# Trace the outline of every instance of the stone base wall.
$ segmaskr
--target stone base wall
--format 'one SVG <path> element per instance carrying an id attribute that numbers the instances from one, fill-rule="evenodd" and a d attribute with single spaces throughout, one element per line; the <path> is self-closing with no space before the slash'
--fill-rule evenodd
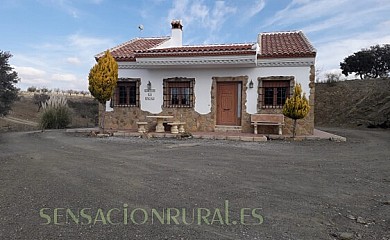
<path id="1" fill-rule="evenodd" d="M 111 112 L 106 112 L 105 117 L 105 129 L 114 131 L 123 130 L 137 130 L 137 126 L 136 122 L 143 121 L 148 122 L 148 130 L 153 132 L 156 126 L 155 120 L 147 118 L 145 116 L 154 115 L 149 112 L 140 110 L 139 108 L 115 108 L 115 110 Z M 186 122 L 186 132 L 213 132 L 215 127 L 215 116 L 210 113 L 208 114 L 200 114 L 191 109 L 165 109 L 158 115 L 171 115 L 175 117 L 169 121 L 179 121 Z M 312 135 L 314 127 L 313 120 L 314 111 L 310 110 L 309 115 L 303 119 L 297 121 L 297 135 Z M 242 118 L 242 133 L 253 133 L 253 127 L 250 123 L 250 114 L 246 113 L 243 113 Z M 270 134 L 277 134 L 278 130 L 277 126 L 258 126 L 259 133 Z M 293 122 L 290 118 L 285 118 L 285 124 L 283 127 L 283 134 L 288 135 L 292 135 L 292 126 Z M 277 111 L 272 111 L 272 113 L 281 113 L 281 110 Z M 266 112 L 271 113 L 271 110 Z M 265 111 L 261 112 L 265 114 Z"/>
<path id="2" fill-rule="evenodd" d="M 157 115 L 171 115 L 175 117 L 169 121 L 179 121 L 186 122 L 186 131 L 191 132 L 213 132 L 217 121 L 216 119 L 217 93 L 217 82 L 227 82 L 231 81 L 236 82 L 241 82 L 242 88 L 242 106 L 241 125 L 243 133 L 253 133 L 253 127 L 250 122 L 250 114 L 247 113 L 246 108 L 247 90 L 248 76 L 239 76 L 237 77 L 213 77 L 213 80 L 211 90 L 211 111 L 207 114 L 202 114 L 198 113 L 192 108 L 165 108 Z M 148 129 L 150 131 L 154 131 L 156 124 L 154 119 L 145 118 L 146 116 L 155 115 L 147 111 L 143 111 L 137 107 L 115 107 L 113 112 L 106 112 L 105 117 L 105 129 L 114 131 L 121 130 L 137 130 L 137 126 L 136 122 L 141 121 L 149 122 Z M 314 128 L 314 102 L 315 86 L 314 82 L 315 76 L 315 70 L 313 65 L 310 71 L 310 96 L 309 101 L 310 107 L 310 111 L 307 117 L 297 121 L 297 135 L 309 135 L 313 134 Z M 275 126 L 259 126 L 259 133 L 272 134 L 277 134 L 279 129 Z M 285 118 L 285 124 L 283 127 L 283 134 L 288 135 L 292 134 L 292 126 L 293 122 L 290 118 Z M 258 113 L 282 113 L 282 109 L 261 109 Z M 103 110 L 103 106 L 99 106 L 100 117 Z"/>
<path id="3" fill-rule="evenodd" d="M 137 130 L 137 125 L 136 123 L 140 121 L 149 123 L 147 127 L 148 131 L 154 131 L 156 124 L 155 119 L 148 118 L 145 116 L 156 115 L 147 111 L 143 111 L 137 107 L 132 107 L 128 108 L 114 108 L 114 111 L 110 112 L 106 112 L 105 117 L 105 129 L 110 130 L 116 131 L 121 130 Z M 186 122 L 186 126 L 185 128 L 187 132 L 195 132 L 199 131 L 206 132 L 210 132 L 214 131 L 214 115 L 208 114 L 200 114 L 196 112 L 193 108 L 164 108 L 162 112 L 157 115 L 170 115 L 175 117 L 168 121 L 177 121 Z M 100 111 L 104 110 L 101 106 Z"/>

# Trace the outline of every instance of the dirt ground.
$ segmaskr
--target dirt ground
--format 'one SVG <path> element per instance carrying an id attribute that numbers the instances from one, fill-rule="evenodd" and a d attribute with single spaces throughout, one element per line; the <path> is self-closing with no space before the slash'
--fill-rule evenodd
<path id="1" fill-rule="evenodd" d="M 258 143 L 225 141 L 123 138 L 95 138 L 66 133 L 62 131 L 0 133 L 0 239 L 309 239 L 369 239 L 390 240 L 390 130 L 324 129 L 348 138 L 348 142 L 339 143 L 328 141 L 271 141 Z"/>

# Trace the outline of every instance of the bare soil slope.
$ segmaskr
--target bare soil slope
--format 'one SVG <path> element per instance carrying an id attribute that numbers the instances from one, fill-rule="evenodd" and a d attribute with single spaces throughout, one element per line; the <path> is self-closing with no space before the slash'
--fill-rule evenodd
<path id="1" fill-rule="evenodd" d="M 33 99 L 33 95 L 29 94 L 20 94 L 20 100 L 15 102 L 12 107 L 12 110 L 8 116 L 7 114 L 7 118 L 0 118 L 0 132 L 9 131 L 24 131 L 35 130 L 39 127 L 33 125 L 38 125 L 40 115 L 42 111 L 38 112 L 38 106 L 34 104 Z M 70 127 L 92 127 L 96 126 L 96 120 L 98 112 L 98 103 L 94 99 L 89 97 L 75 96 L 67 96 L 68 104 L 72 112 L 72 122 Z"/>
<path id="2" fill-rule="evenodd" d="M 351 80 L 333 83 L 316 83 L 315 115 L 315 122 L 316 126 L 335 126 L 354 127 L 358 126 L 371 127 L 375 126 L 390 127 L 390 79 L 370 79 L 368 80 Z"/>

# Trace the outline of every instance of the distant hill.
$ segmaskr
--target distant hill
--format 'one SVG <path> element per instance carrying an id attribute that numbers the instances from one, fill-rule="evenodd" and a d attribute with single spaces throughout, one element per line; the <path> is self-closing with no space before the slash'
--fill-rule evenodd
<path id="1" fill-rule="evenodd" d="M 367 79 L 365 80 L 350 80 L 332 83 L 316 83 L 315 96 L 315 126 L 336 126 L 355 127 L 359 126 L 368 127 L 390 127 L 390 79 Z"/>

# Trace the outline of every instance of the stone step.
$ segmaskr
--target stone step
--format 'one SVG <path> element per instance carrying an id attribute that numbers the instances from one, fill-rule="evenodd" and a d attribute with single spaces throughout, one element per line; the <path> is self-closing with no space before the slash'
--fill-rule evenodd
<path id="1" fill-rule="evenodd" d="M 242 131 L 242 127 L 240 126 L 234 126 L 220 125 L 216 125 L 215 128 L 215 132 L 228 132 L 241 133 Z"/>

